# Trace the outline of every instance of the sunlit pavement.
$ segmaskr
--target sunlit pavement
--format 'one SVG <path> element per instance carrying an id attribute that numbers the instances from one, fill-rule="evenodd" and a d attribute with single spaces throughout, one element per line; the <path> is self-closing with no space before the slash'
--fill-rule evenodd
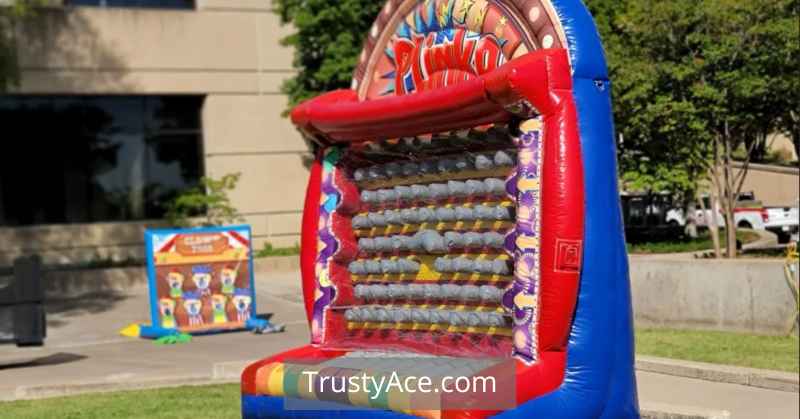
<path id="1" fill-rule="evenodd" d="M 270 277 L 257 279 L 257 306 L 259 314 L 271 314 L 272 322 L 286 324 L 286 332 L 278 334 L 256 335 L 249 332 L 239 332 L 195 337 L 191 343 L 167 346 L 157 345 L 148 340 L 126 338 L 119 335 L 117 331 L 131 323 L 149 323 L 149 302 L 146 288 L 123 294 L 107 294 L 94 296 L 90 302 L 86 299 L 48 303 L 48 336 L 44 348 L 20 349 L 9 346 L 0 346 L 0 399 L 13 399 L 20 388 L 103 382 L 115 383 L 136 381 L 211 376 L 215 364 L 259 359 L 276 352 L 303 344 L 308 341 L 308 331 L 299 287 L 290 283 L 299 282 L 299 273 L 277 273 Z M 105 299 L 105 304 L 97 302 Z"/>
<path id="2" fill-rule="evenodd" d="M 107 389 L 175 385 L 184 381 L 193 385 L 215 379 L 214 368 L 228 364 L 226 382 L 235 381 L 236 370 L 246 363 L 308 342 L 308 330 L 302 303 L 299 272 L 272 273 L 256 280 L 258 313 L 271 313 L 273 322 L 287 324 L 286 333 L 259 335 L 243 332 L 197 337 L 190 343 L 170 346 L 155 345 L 152 341 L 124 338 L 118 334 L 119 329 L 133 322 L 149 322 L 149 303 L 146 288 L 123 294 L 101 294 L 91 298 L 62 302 L 50 302 L 48 310 L 48 338 L 44 349 L 18 349 L 7 346 L 0 347 L 0 400 L 66 394 L 78 391 L 95 391 Z M 712 410 L 729 410 L 732 418 L 800 418 L 798 394 L 723 383 L 717 383 L 640 371 L 637 375 L 639 384 L 639 398 L 643 405 L 651 404 L 695 407 Z"/>

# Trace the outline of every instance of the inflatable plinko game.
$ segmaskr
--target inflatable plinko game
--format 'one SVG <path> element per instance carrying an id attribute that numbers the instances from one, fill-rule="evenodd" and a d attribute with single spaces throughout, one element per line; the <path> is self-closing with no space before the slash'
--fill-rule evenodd
<path id="1" fill-rule="evenodd" d="M 291 114 L 294 124 L 321 147 L 309 181 L 304 218 L 301 261 L 305 304 L 311 330 L 311 344 L 249 365 L 242 377 L 244 417 L 463 417 L 622 418 L 639 417 L 634 374 L 630 291 L 619 201 L 609 86 L 602 47 L 590 15 L 579 0 L 389 0 L 371 28 L 350 89 L 332 92 L 299 105 Z M 415 407 L 412 396 L 393 390 L 385 394 L 325 391 L 323 378 L 373 374 L 396 356 L 441 366 L 454 359 L 453 374 L 481 375 L 476 359 L 510 360 L 514 406 L 501 409 L 449 402 L 440 394 L 440 408 Z M 291 409 L 293 400 L 321 400 L 339 411 Z M 372 410 L 346 410 L 354 405 Z"/>

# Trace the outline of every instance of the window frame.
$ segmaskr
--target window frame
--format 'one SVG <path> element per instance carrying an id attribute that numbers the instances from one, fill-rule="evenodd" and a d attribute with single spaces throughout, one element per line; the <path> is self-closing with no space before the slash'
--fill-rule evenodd
<path id="1" fill-rule="evenodd" d="M 55 110 L 60 110 L 59 101 L 67 102 L 73 100 L 72 104 L 93 104 L 102 109 L 111 109 L 113 106 L 98 106 L 106 100 L 125 99 L 138 101 L 139 113 L 133 117 L 139 119 L 138 129 L 129 133 L 139 137 L 140 144 L 145 153 L 141 166 L 145 186 L 155 185 L 160 182 L 150 182 L 156 178 L 157 170 L 153 168 L 157 158 L 156 151 L 149 143 L 154 138 L 175 136 L 180 137 L 194 137 L 194 147 L 192 155 L 196 153 L 197 161 L 190 163 L 196 167 L 196 173 L 190 177 L 180 177 L 185 184 L 173 189 L 178 194 L 199 186 L 206 175 L 205 146 L 205 138 L 203 116 L 206 95 L 186 94 L 148 95 L 48 94 L 4 94 L 2 99 L 9 100 L 16 106 L 2 109 L 21 110 L 26 108 L 35 109 L 34 101 Z M 69 204 L 65 202 L 58 216 L 47 216 L 48 220 L 41 222 L 34 221 L 28 222 L 24 218 L 16 217 L 17 211 L 10 211 L 11 206 L 5 205 L 4 200 L 15 199 L 19 197 L 3 194 L 3 182 L 0 182 L 0 228 L 16 228 L 83 224 L 141 222 L 163 219 L 166 213 L 166 208 L 159 208 L 163 201 L 155 199 L 158 195 L 151 191 L 145 190 L 141 192 L 144 204 L 141 216 L 129 216 L 115 215 L 103 217 L 93 203 L 97 201 L 96 192 L 88 188 L 82 203 L 81 214 L 77 217 L 71 215 Z M 180 107 L 182 113 L 186 108 L 196 112 L 191 121 L 192 128 L 186 128 L 181 123 L 179 127 L 161 128 L 152 124 L 159 100 L 181 98 L 193 102 L 191 108 Z M 96 182 L 98 174 L 91 171 L 91 167 L 87 166 L 73 170 L 63 170 L 63 176 L 85 176 L 85 182 Z M 65 183 L 58 193 L 63 194 L 65 198 L 70 195 L 70 187 Z M 46 206 L 38 207 L 44 214 L 53 209 Z M 105 134 L 99 131 L 92 134 L 101 139 Z M 130 190 L 136 186 L 132 182 L 124 186 Z M 183 166 L 190 160 L 175 160 Z M 130 210 L 130 201 L 126 207 L 120 207 L 123 211 Z M 13 176 L 8 176 L 12 186 L 15 181 Z M 17 193 L 16 188 L 9 188 L 10 193 Z M 80 137 L 80 130 L 72 133 Z"/>
<path id="2" fill-rule="evenodd" d="M 128 9 L 147 10 L 170 11 L 197 11 L 197 0 L 186 0 L 191 2 L 191 6 L 187 7 L 160 6 L 132 5 L 108 5 L 106 0 L 96 0 L 99 4 L 77 4 L 73 3 L 74 0 L 63 0 L 63 7 L 68 7 L 72 8 L 79 7 L 87 7 L 103 9 Z M 130 1 L 134 2 L 137 0 L 132 0 Z"/>

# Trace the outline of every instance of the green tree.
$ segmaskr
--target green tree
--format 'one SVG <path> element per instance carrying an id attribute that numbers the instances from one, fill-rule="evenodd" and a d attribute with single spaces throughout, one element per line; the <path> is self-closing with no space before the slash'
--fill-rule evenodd
<path id="1" fill-rule="evenodd" d="M 351 87 L 352 73 L 362 48 L 365 37 L 375 18 L 383 5 L 381 0 L 272 0 L 283 24 L 291 24 L 296 31 L 282 40 L 283 44 L 294 48 L 294 59 L 293 64 L 297 72 L 295 77 L 287 80 L 283 86 L 283 90 L 290 98 L 290 106 L 326 91 Z"/>
<path id="2" fill-rule="evenodd" d="M 782 24 L 774 28 L 776 37 L 786 40 L 788 48 L 780 54 L 776 54 L 778 68 L 782 74 L 787 73 L 795 77 L 780 77 L 773 80 L 776 85 L 776 90 L 783 92 L 789 105 L 780 109 L 780 130 L 792 140 L 796 156 L 800 156 L 800 70 L 798 69 L 800 61 L 800 18 L 800 0 L 786 3 L 787 10 Z"/>
<path id="3" fill-rule="evenodd" d="M 800 91 L 798 84 L 798 1 L 792 0 L 586 0 L 604 40 L 614 89 L 615 120 L 620 137 L 619 157 L 622 179 L 628 189 L 673 192 L 683 197 L 688 214 L 692 216 L 697 191 L 710 180 L 713 201 L 718 200 L 729 224 L 733 222 L 733 212 L 751 157 L 762 152 L 770 135 L 780 131 L 791 135 L 797 147 Z M 293 104 L 323 92 L 348 86 L 364 37 L 382 5 L 380 0 L 273 0 L 283 23 L 293 25 L 296 31 L 282 42 L 295 48 L 294 66 L 299 72 L 282 86 Z M 727 236 L 729 256 L 735 255 L 735 225 L 731 225 Z M 745 162 L 745 170 L 735 171 L 731 164 L 736 154 Z"/>
<path id="4" fill-rule="evenodd" d="M 229 192 L 235 189 L 241 175 L 239 172 L 234 174 L 227 174 L 218 179 L 206 177 L 201 178 L 199 186 L 191 189 L 179 195 L 171 202 L 167 206 L 166 218 L 170 225 L 176 227 L 190 227 L 197 224 L 204 226 L 218 226 L 243 221 L 238 211 L 232 204 L 228 196 Z"/>
<path id="5" fill-rule="evenodd" d="M 0 92 L 5 92 L 10 87 L 17 85 L 19 82 L 19 72 L 17 58 L 17 54 L 15 32 L 15 25 L 22 20 L 32 16 L 34 11 L 35 7 L 46 4 L 47 0 L 13 0 L 4 4 L 0 1 Z"/>
<path id="6" fill-rule="evenodd" d="M 667 1 L 645 0 L 593 0 L 588 3 L 594 13 L 606 46 L 614 89 L 615 118 L 620 136 L 620 165 L 624 182 L 633 189 L 680 192 L 691 202 L 703 181 L 710 179 L 712 196 L 717 199 L 726 219 L 728 256 L 735 256 L 735 229 L 733 213 L 751 157 L 770 135 L 785 128 L 792 112 L 798 109 L 797 95 L 787 90 L 797 83 L 798 66 L 797 53 L 797 2 L 792 0 L 675 0 Z M 735 170 L 732 164 L 737 150 L 744 161 L 744 170 Z"/>
<path id="7" fill-rule="evenodd" d="M 676 0 L 665 2 L 631 1 L 598 3 L 616 3 L 606 8 L 599 8 L 596 13 L 606 46 L 611 76 L 614 87 L 614 108 L 620 143 L 619 151 L 623 180 L 628 188 L 644 190 L 686 192 L 691 195 L 696 186 L 695 180 L 702 169 L 708 136 L 705 122 L 691 97 L 691 88 L 694 81 L 689 77 L 695 64 L 684 43 L 675 41 L 689 36 L 701 18 L 692 14 L 695 2 L 691 0 Z"/>

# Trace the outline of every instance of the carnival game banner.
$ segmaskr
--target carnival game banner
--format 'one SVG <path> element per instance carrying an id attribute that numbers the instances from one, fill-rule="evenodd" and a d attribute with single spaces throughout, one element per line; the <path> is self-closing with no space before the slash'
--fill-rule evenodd
<path id="1" fill-rule="evenodd" d="M 231 226 L 225 227 L 166 230 L 147 230 L 145 235 L 152 322 L 154 326 L 178 330 L 185 333 L 204 333 L 243 329 L 248 319 L 256 314 L 253 278 L 253 267 L 251 245 L 251 231 L 249 226 Z"/>

